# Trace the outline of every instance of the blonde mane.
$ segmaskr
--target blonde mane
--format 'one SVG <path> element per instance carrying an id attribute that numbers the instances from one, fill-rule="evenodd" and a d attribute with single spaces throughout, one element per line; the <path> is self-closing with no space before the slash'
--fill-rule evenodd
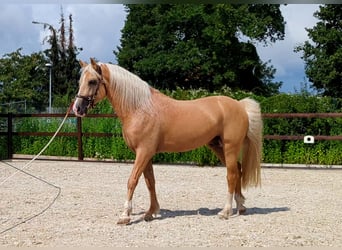
<path id="1" fill-rule="evenodd" d="M 117 100 L 122 110 L 129 111 L 134 111 L 140 109 L 151 113 L 152 109 L 151 88 L 148 83 L 144 81 L 134 74 L 117 65 L 105 64 L 108 68 L 110 72 L 110 88 L 112 88 L 113 97 Z"/>

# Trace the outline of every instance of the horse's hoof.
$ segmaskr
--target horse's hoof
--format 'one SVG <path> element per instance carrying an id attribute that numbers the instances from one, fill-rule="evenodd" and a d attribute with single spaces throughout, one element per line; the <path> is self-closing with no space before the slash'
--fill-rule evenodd
<path id="1" fill-rule="evenodd" d="M 122 217 L 124 218 L 119 218 L 119 219 L 117 223 L 119 225 L 127 225 L 130 221 L 130 217 Z"/>
<path id="2" fill-rule="evenodd" d="M 218 213 L 218 217 L 221 219 L 223 219 L 227 220 L 229 217 L 228 213 L 222 211 Z"/>
<path id="3" fill-rule="evenodd" d="M 239 212 L 239 215 L 242 215 L 246 213 L 246 208 L 244 207 L 242 208 L 240 208 L 238 212 Z"/>
<path id="4" fill-rule="evenodd" d="M 153 215 L 149 214 L 145 214 L 144 219 L 146 222 L 152 221 L 154 219 Z"/>
<path id="5" fill-rule="evenodd" d="M 229 209 L 229 211 L 228 211 L 224 209 L 225 210 L 221 210 L 218 214 L 219 218 L 222 219 L 229 219 L 229 216 L 230 218 L 233 214 L 233 209 Z"/>

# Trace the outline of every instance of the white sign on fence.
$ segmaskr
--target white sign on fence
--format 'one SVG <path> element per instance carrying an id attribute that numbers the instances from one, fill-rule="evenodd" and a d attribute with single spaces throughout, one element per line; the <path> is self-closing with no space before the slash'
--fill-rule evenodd
<path id="1" fill-rule="evenodd" d="M 314 136 L 308 135 L 306 136 L 304 136 L 304 143 L 307 144 L 314 144 L 315 140 Z"/>

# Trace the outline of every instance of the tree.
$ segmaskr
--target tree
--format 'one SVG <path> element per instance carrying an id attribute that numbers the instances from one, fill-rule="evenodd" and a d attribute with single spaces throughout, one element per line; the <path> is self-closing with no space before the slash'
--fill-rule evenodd
<path id="1" fill-rule="evenodd" d="M 305 71 L 308 78 L 314 88 L 323 94 L 334 97 L 340 97 L 342 94 L 342 5 L 336 4 L 327 4 L 319 7 L 318 11 L 314 13 L 314 16 L 320 20 L 313 28 L 307 28 L 308 35 L 312 42 L 307 41 L 302 45 L 296 47 L 294 51 L 298 52 L 302 51 L 303 53 L 302 59 L 305 61 Z"/>
<path id="2" fill-rule="evenodd" d="M 162 88 L 173 89 L 177 86 L 188 88 L 197 88 L 201 87 L 213 91 L 226 85 L 234 89 L 241 89 L 255 92 L 255 93 L 268 95 L 278 92 L 281 83 L 272 82 L 275 71 L 273 67 L 261 62 L 253 42 L 274 42 L 284 37 L 284 21 L 278 5 L 230 5 L 226 4 L 208 5 L 183 5 L 179 4 L 171 5 L 126 5 L 128 14 L 126 22 L 122 31 L 121 46 L 114 52 L 118 59 L 118 63 L 129 70 L 134 72 L 153 85 Z M 238 38 L 244 35 L 250 38 L 244 42 Z"/>
<path id="3" fill-rule="evenodd" d="M 73 29 L 72 22 L 73 24 L 72 14 L 70 14 L 69 17 L 69 34 L 68 45 L 66 53 L 67 54 L 66 67 L 66 78 L 67 78 L 69 82 L 68 86 L 71 86 L 73 89 L 71 92 L 74 92 L 74 88 L 73 88 L 75 83 L 79 83 L 78 82 L 80 67 L 78 59 L 77 61 L 78 50 L 82 50 L 82 48 L 77 48 L 75 44 L 74 43 L 74 38 Z"/>
<path id="4" fill-rule="evenodd" d="M 63 12 L 61 8 L 60 28 L 57 30 L 49 24 L 44 24 L 44 28 L 49 28 L 51 34 L 45 39 L 51 46 L 50 48 L 44 51 L 44 52 L 49 59 L 52 64 L 52 69 L 53 93 L 55 97 L 60 97 L 69 101 L 70 97 L 74 95 L 77 88 L 77 85 L 80 67 L 77 59 L 78 51 L 83 49 L 77 47 L 74 43 L 74 35 L 72 23 L 73 23 L 72 14 L 69 15 L 69 28 L 67 29 Z M 68 39 L 65 37 L 68 35 Z"/>
<path id="5" fill-rule="evenodd" d="M 46 108 L 48 101 L 48 73 L 46 67 L 43 65 L 47 62 L 42 52 L 29 55 L 22 55 L 21 48 L 16 51 L 5 55 L 0 60 L 0 104 L 2 104 L 0 112 L 7 111 L 5 104 L 7 104 L 26 101 L 28 107 L 32 107 L 36 110 L 43 110 Z M 11 112 L 15 112 L 15 110 L 10 110 Z"/>

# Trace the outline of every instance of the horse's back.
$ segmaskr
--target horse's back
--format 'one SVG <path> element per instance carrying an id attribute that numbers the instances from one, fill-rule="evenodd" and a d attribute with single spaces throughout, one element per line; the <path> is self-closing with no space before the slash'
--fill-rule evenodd
<path id="1" fill-rule="evenodd" d="M 210 97 L 205 97 L 189 101 L 183 101 L 179 106 L 180 109 L 185 108 L 183 109 L 191 108 L 191 120 L 195 114 L 199 114 L 205 119 L 211 120 L 221 124 L 224 126 L 231 126 L 234 124 L 240 124 L 244 122 L 248 119 L 247 114 L 243 106 L 238 100 L 225 96 L 208 96 Z M 186 107 L 185 103 L 189 104 L 189 107 Z"/>

